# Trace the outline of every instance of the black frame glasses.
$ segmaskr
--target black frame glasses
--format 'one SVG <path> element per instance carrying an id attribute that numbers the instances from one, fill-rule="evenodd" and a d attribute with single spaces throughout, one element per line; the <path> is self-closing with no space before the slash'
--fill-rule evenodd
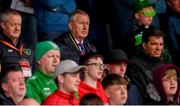
<path id="1" fill-rule="evenodd" d="M 104 64 L 98 63 L 90 63 L 85 65 L 89 66 L 87 65 L 93 65 L 99 68 L 100 70 L 100 68 L 105 69 L 108 67 Z"/>

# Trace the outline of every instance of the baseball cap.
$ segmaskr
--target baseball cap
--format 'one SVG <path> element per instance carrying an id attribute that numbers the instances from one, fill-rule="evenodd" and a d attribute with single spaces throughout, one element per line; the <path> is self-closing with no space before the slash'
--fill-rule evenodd
<path id="1" fill-rule="evenodd" d="M 73 73 L 77 72 L 81 70 L 85 70 L 86 68 L 86 66 L 81 65 L 81 66 L 76 63 L 75 61 L 67 59 L 68 60 L 64 60 L 59 63 L 55 69 L 54 74 L 54 78 L 55 78 L 61 74 L 66 73 Z"/>

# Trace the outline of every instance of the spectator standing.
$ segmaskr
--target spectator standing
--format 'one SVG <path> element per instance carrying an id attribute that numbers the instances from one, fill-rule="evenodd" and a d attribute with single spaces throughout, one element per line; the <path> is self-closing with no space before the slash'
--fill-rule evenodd
<path id="1" fill-rule="evenodd" d="M 153 74 L 154 84 L 159 93 L 159 94 L 161 98 L 161 102 L 160 100 L 159 104 L 164 105 L 179 105 L 180 103 L 180 84 L 179 86 L 180 82 L 179 80 L 180 74 L 180 69 L 176 66 L 172 64 L 163 64 L 159 66 L 154 70 Z"/>
<path id="2" fill-rule="evenodd" d="M 25 81 L 25 77 L 24 77 L 20 67 L 18 66 L 11 66 L 9 67 L 3 68 L 3 70 L 0 74 L 0 89 L 1 87 L 0 94 L 0 105 L 15 105 L 20 103 L 24 98 L 26 91 Z"/>
<path id="3" fill-rule="evenodd" d="M 10 9 L 5 11 L 0 14 L 0 24 L 1 28 L 0 35 L 0 63 L 1 67 L 5 67 L 7 66 L 17 64 L 15 65 L 20 65 L 22 69 L 23 73 L 25 77 L 30 77 L 31 75 L 31 71 L 33 63 L 33 52 L 30 46 L 24 44 L 20 38 L 21 30 L 22 19 L 20 13 L 15 10 Z"/>
<path id="4" fill-rule="evenodd" d="M 102 78 L 103 72 L 105 69 L 106 68 L 104 64 L 103 65 L 103 60 L 102 56 L 96 53 L 88 53 L 84 55 L 80 58 L 80 63 L 81 65 L 85 65 L 87 66 L 87 70 L 85 70 L 81 77 L 82 79 L 82 81 L 80 83 L 78 92 L 80 97 L 80 99 L 86 94 L 93 93 L 99 96 L 100 98 L 103 102 L 103 104 L 109 104 L 107 97 L 101 84 L 100 79 Z"/>
<path id="5" fill-rule="evenodd" d="M 159 97 L 153 85 L 153 82 L 152 73 L 155 67 L 160 64 L 164 62 L 165 61 L 160 60 L 160 57 L 163 51 L 164 43 L 164 34 L 159 30 L 152 28 L 148 28 L 143 32 L 142 41 L 142 45 L 143 49 L 136 54 L 136 56 L 131 59 L 130 62 L 127 67 L 126 75 L 130 78 L 131 82 L 137 86 L 143 98 L 143 104 L 153 104 L 159 101 Z"/>
<path id="6" fill-rule="evenodd" d="M 33 76 L 26 81 L 27 90 L 26 95 L 27 97 L 32 98 L 39 102 L 39 104 L 48 96 L 52 93 L 57 89 L 57 85 L 55 83 L 53 76 L 54 71 L 57 65 L 59 64 L 60 60 L 60 50 L 58 46 L 54 43 L 51 41 L 45 41 L 37 43 L 35 50 L 35 59 L 37 63 L 37 66 L 35 70 L 34 71 Z"/>
<path id="7" fill-rule="evenodd" d="M 71 13 L 68 23 L 69 31 L 65 33 L 56 39 L 55 38 L 55 43 L 60 47 L 62 51 L 61 54 L 61 58 L 62 60 L 67 59 L 71 59 L 78 63 L 79 63 L 79 59 L 81 55 L 86 54 L 84 53 L 95 52 L 96 50 L 96 48 L 86 39 L 88 35 L 89 30 L 89 26 L 90 22 L 88 14 L 81 10 L 75 10 L 75 11 Z"/>
<path id="8" fill-rule="evenodd" d="M 75 62 L 71 60 L 63 60 L 57 67 L 55 70 L 54 75 L 54 77 L 58 86 L 58 89 L 52 94 L 45 99 L 42 104 L 45 105 L 78 105 L 79 103 L 79 99 L 77 94 L 78 90 L 78 88 L 80 81 L 80 75 L 79 77 L 80 71 L 82 71 L 86 69 L 86 67 L 84 66 L 80 66 Z"/>
<path id="9" fill-rule="evenodd" d="M 76 5 L 75 0 L 31 0 L 33 1 L 33 5 L 37 21 L 38 31 L 38 41 L 51 40 L 51 41 L 59 36 L 63 33 L 67 31 L 68 31 L 68 19 L 69 15 L 72 11 L 76 9 Z"/>
<path id="10" fill-rule="evenodd" d="M 137 50 L 140 49 L 142 41 L 142 37 L 143 33 L 144 30 L 150 27 L 154 27 L 150 24 L 152 24 L 153 18 L 156 14 L 156 11 L 154 9 L 153 4 L 149 3 L 148 0 L 136 0 L 133 5 L 134 14 L 133 16 L 135 25 L 134 25 L 130 28 L 129 29 L 129 30 L 125 38 L 126 38 L 125 40 L 127 41 L 126 44 L 127 47 L 124 49 L 126 53 L 127 53 L 130 58 L 134 56 Z"/>

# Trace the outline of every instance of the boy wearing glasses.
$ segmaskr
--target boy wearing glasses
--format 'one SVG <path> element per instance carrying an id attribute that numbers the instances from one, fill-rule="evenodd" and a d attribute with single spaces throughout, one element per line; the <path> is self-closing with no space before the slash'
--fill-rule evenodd
<path id="1" fill-rule="evenodd" d="M 160 100 L 159 104 L 164 105 L 176 105 L 180 104 L 180 84 L 178 78 L 179 80 L 180 74 L 180 69 L 174 65 L 172 64 L 163 64 L 159 66 L 154 70 L 153 75 L 154 80 L 154 84 L 156 88 L 159 93 L 160 98 L 161 96 L 161 102 Z"/>
<path id="2" fill-rule="evenodd" d="M 80 98 L 80 99 L 86 94 L 93 93 L 99 96 L 101 100 L 102 100 L 104 104 L 109 104 L 106 95 L 102 86 L 100 80 L 101 79 L 105 68 L 106 68 L 104 64 L 103 65 L 103 60 L 102 56 L 96 53 L 88 53 L 80 57 L 80 62 L 78 62 L 82 65 L 86 65 L 87 66 L 87 70 L 85 70 L 81 77 L 82 81 L 80 83 L 78 91 Z"/>

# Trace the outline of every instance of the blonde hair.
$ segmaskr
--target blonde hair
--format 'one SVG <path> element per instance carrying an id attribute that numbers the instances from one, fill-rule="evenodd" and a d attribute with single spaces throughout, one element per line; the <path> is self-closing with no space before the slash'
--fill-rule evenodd
<path id="1" fill-rule="evenodd" d="M 164 74 L 163 75 L 163 76 L 167 76 L 168 79 L 173 78 L 171 77 L 177 76 L 177 73 L 175 68 L 168 68 L 170 69 L 166 70 Z"/>

